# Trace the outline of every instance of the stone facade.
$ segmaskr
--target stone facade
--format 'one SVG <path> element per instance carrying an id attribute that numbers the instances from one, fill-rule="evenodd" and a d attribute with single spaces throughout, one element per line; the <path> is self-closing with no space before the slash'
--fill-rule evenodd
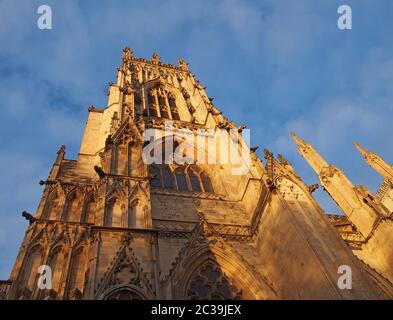
<path id="1" fill-rule="evenodd" d="M 149 141 L 162 146 L 173 140 L 184 157 L 198 150 L 208 158 L 214 155 L 207 145 L 194 145 L 193 138 L 203 130 L 241 132 L 244 128 L 226 119 L 214 105 L 183 59 L 177 66 L 162 63 L 156 53 L 151 60 L 135 58 L 130 48 L 125 48 L 116 83 L 109 82 L 108 103 L 104 108 L 90 107 L 85 131 L 77 161 L 66 159 L 64 145 L 60 148 L 47 180 L 41 182 L 44 191 L 36 214 L 22 213 L 30 223 L 8 282 L 0 282 L 2 297 L 9 299 L 384 299 L 393 297 L 391 253 L 388 243 L 391 239 L 392 214 L 382 203 L 373 201 L 365 190 L 353 188 L 335 167 L 328 166 L 312 148 L 296 137 L 302 153 L 320 175 L 322 183 L 350 219 L 327 216 L 311 194 L 317 186 L 306 186 L 289 162 L 279 155 L 277 159 L 266 149 L 264 162 L 254 154 L 255 147 L 249 148 L 241 137 L 234 154 L 241 154 L 241 164 L 246 163 L 247 171 L 234 174 L 239 165 L 223 162 L 190 164 L 177 161 L 149 164 L 143 160 L 147 145 L 145 132 L 154 129 Z M 340 290 L 337 285 L 340 265 L 351 266 L 354 287 L 350 290 Z M 52 288 L 41 290 L 37 285 L 40 265 L 49 265 L 52 271 Z M 229 152 L 227 147 L 221 145 L 218 149 L 221 155 Z M 346 210 L 352 205 L 360 212 Z M 334 193 L 329 185 L 337 185 Z M 157 158 L 167 156 L 162 152 Z"/>

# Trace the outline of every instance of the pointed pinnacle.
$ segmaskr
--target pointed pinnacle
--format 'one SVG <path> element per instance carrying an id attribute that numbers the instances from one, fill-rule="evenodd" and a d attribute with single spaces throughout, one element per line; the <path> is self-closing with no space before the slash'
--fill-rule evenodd
<path id="1" fill-rule="evenodd" d="M 364 157 L 365 155 L 366 157 L 367 151 L 357 143 L 355 142 L 353 142 L 353 144 Z"/>
<path id="2" fill-rule="evenodd" d="M 307 143 L 298 137 L 295 133 L 291 131 L 290 133 L 292 137 L 297 144 L 297 145 L 301 146 L 299 145 L 306 145 Z"/>

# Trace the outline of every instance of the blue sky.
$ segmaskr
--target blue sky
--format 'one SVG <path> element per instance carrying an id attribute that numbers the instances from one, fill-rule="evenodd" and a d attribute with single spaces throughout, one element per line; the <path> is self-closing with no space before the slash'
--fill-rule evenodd
<path id="1" fill-rule="evenodd" d="M 342 169 L 354 183 L 368 186 L 374 192 L 383 180 L 364 161 L 350 142 L 354 140 L 378 153 L 389 162 L 393 162 L 393 142 L 391 135 L 393 108 L 393 2 L 380 0 L 337 0 L 183 1 L 69 1 L 1 0 L 0 6 L 0 103 L 2 124 L 0 130 L 0 279 L 7 279 L 17 254 L 27 223 L 21 216 L 21 211 L 35 212 L 42 190 L 37 181 L 47 177 L 57 151 L 62 144 L 67 144 L 67 158 L 76 158 L 83 132 L 89 105 L 105 107 L 108 81 L 115 80 L 115 68 L 119 66 L 123 47 L 132 47 L 135 56 L 149 58 L 156 51 L 164 63 L 176 63 L 179 57 L 185 58 L 201 83 L 207 86 L 207 93 L 228 118 L 251 129 L 252 145 L 268 148 L 276 154 L 280 152 L 291 162 L 307 183 L 316 183 L 318 177 L 298 154 L 289 134 L 290 129 L 314 145 L 327 160 Z M 351 5 L 353 13 L 353 30 L 342 31 L 337 28 L 337 8 L 343 4 Z M 53 13 L 53 30 L 37 29 L 37 7 L 43 4 L 51 5 Z M 320 189 L 316 194 L 326 212 L 339 212 L 328 196 Z"/>

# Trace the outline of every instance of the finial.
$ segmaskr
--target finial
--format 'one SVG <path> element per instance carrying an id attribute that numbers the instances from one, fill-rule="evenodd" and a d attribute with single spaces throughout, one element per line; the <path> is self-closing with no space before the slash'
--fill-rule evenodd
<path id="1" fill-rule="evenodd" d="M 178 65 L 182 70 L 187 71 L 189 70 L 188 65 L 188 64 L 184 59 L 180 58 L 178 61 Z"/>
<path id="2" fill-rule="evenodd" d="M 258 146 L 252 146 L 254 147 L 250 147 L 250 151 L 253 153 L 257 152 L 255 151 L 260 147 Z"/>
<path id="3" fill-rule="evenodd" d="M 240 125 L 238 128 L 238 132 L 240 133 L 246 128 L 248 127 L 245 125 Z"/>
<path id="4" fill-rule="evenodd" d="M 61 153 L 65 153 L 66 146 L 64 145 L 62 145 L 58 151 L 57 153 L 60 154 Z"/>
<path id="5" fill-rule="evenodd" d="M 281 164 L 285 166 L 285 165 L 289 165 L 290 163 L 284 158 L 282 154 L 278 153 L 278 159 L 280 163 Z"/>
<path id="6" fill-rule="evenodd" d="M 308 149 L 309 147 L 308 143 L 307 143 L 296 135 L 294 132 L 290 132 L 291 135 L 294 140 L 298 146 L 298 147 L 302 147 L 303 148 Z"/>
<path id="7" fill-rule="evenodd" d="M 152 62 L 155 64 L 160 64 L 161 60 L 160 62 L 160 58 L 157 53 L 153 53 L 152 56 Z"/>
<path id="8" fill-rule="evenodd" d="M 133 54 L 132 50 L 128 47 L 125 47 L 123 50 L 123 57 L 122 59 L 123 63 L 130 62 L 128 61 L 132 59 L 132 54 Z"/>
<path id="9" fill-rule="evenodd" d="M 263 149 L 264 154 L 264 158 L 267 159 L 271 158 L 273 157 L 273 153 L 271 152 L 266 148 Z"/>
<path id="10" fill-rule="evenodd" d="M 363 156 L 366 156 L 367 154 L 367 150 L 366 150 L 357 143 L 355 142 L 353 142 L 353 144 Z"/>

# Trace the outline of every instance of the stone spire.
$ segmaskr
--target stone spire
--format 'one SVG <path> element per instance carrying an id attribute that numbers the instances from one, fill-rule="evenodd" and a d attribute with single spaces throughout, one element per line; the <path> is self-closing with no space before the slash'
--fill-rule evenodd
<path id="1" fill-rule="evenodd" d="M 61 164 L 64 159 L 65 155 L 65 152 L 66 146 L 64 145 L 63 144 L 57 152 L 57 155 L 51 171 L 50 172 L 48 179 L 50 180 L 54 180 L 57 176 L 59 172 Z"/>
<path id="2" fill-rule="evenodd" d="M 295 141 L 297 145 L 299 153 L 301 154 L 314 170 L 315 171 L 319 174 L 322 168 L 326 167 L 329 165 L 328 164 L 323 158 L 310 144 L 305 141 L 301 139 L 292 132 L 290 134 Z"/>
<path id="3" fill-rule="evenodd" d="M 388 164 L 379 156 L 373 152 L 365 149 L 355 142 L 354 143 L 355 147 L 357 148 L 364 158 L 367 163 L 375 170 L 386 179 L 393 183 L 393 167 Z"/>
<path id="4" fill-rule="evenodd" d="M 365 237 L 369 236 L 378 215 L 375 210 L 364 202 L 364 195 L 360 194 L 352 183 L 340 169 L 326 162 L 318 152 L 309 144 L 298 137 L 294 133 L 290 133 L 297 144 L 299 152 L 311 166 L 318 175 L 321 184 L 343 212 L 348 218 Z"/>

